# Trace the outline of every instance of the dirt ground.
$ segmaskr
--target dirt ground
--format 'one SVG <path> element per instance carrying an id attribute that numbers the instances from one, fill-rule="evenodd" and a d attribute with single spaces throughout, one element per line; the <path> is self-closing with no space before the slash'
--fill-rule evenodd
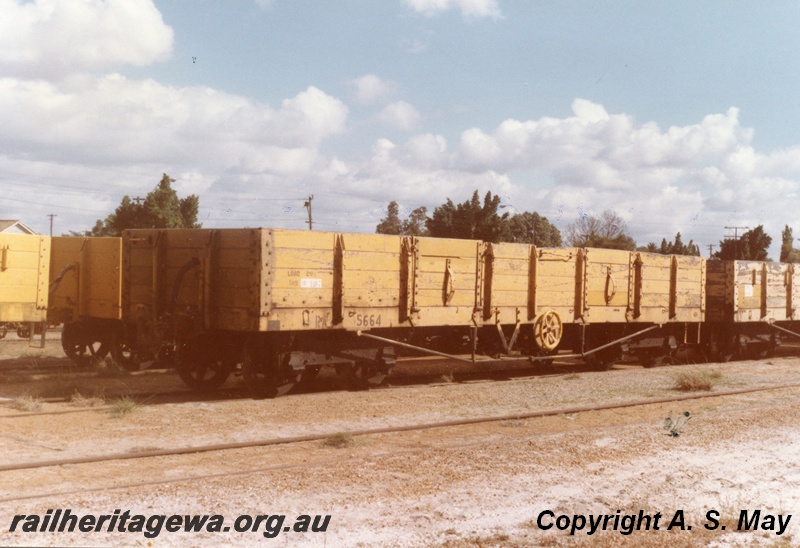
<path id="1" fill-rule="evenodd" d="M 326 438 L 320 441 L 170 456 L 0 471 L 0 545 L 251 546 L 547 546 L 570 545 L 644 546 L 792 546 L 800 540 L 800 419 L 800 386 L 729 396 L 713 396 L 717 392 L 800 383 L 800 358 L 784 357 L 764 361 L 659 367 L 620 366 L 609 372 L 586 371 L 466 381 L 448 376 L 412 385 L 390 376 L 388 386 L 361 392 L 330 390 L 257 401 L 238 393 L 234 380 L 226 398 L 216 400 L 177 391 L 167 400 L 153 397 L 155 390 L 180 391 L 181 384 L 170 371 L 151 371 L 115 376 L 73 370 L 53 350 L 23 351 L 17 342 L 0 348 L 0 367 L 0 466 L 56 459 L 317 434 Z M 149 539 L 141 532 L 40 532 L 8 531 L 15 517 L 68 508 L 77 515 L 124 513 L 152 515 L 220 514 L 229 532 L 167 532 Z M 670 397 L 684 393 L 675 391 L 676 374 L 686 370 L 710 372 L 714 385 L 706 398 L 677 402 L 367 436 L 347 435 L 356 430 Z M 330 515 L 325 532 L 276 531 L 275 538 L 265 538 L 267 519 L 256 532 L 235 532 L 233 522 L 244 515 L 287 515 L 283 526 L 291 526 L 299 515 Z M 550 524 L 609 515 L 606 531 L 540 529 Z M 115 418 L 113 391 L 139 393 L 129 413 Z M 650 515 L 651 530 L 624 531 L 622 515 Z M 59 385 L 106 398 L 56 401 Z M 737 532 L 742 510 L 751 518 L 759 510 L 757 531 Z M 677 418 L 691 414 L 674 437 L 664 426 L 666 416 Z M 706 529 L 708 511 L 717 511 L 719 528 Z M 667 527 L 681 509 L 685 527 Z M 51 400 L 36 399 L 45 386 Z M 652 530 L 656 514 L 660 514 L 659 530 Z"/>

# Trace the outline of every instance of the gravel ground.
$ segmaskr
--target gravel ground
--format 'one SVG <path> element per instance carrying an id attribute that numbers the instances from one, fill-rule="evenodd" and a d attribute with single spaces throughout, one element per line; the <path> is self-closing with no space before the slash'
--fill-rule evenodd
<path id="1" fill-rule="evenodd" d="M 0 385 L 0 453 L 4 464 L 312 434 L 328 436 L 326 441 L 173 456 L 0 472 L 0 545 L 156 545 L 402 546 L 701 545 L 795 545 L 800 537 L 800 517 L 791 518 L 780 536 L 765 516 L 791 516 L 800 506 L 800 441 L 796 400 L 800 387 L 662 404 L 352 438 L 345 433 L 365 429 L 675 396 L 675 375 L 684 370 L 717 372 L 713 392 L 800 383 L 799 358 L 780 358 L 766 361 L 656 368 L 623 367 L 607 372 L 587 372 L 469 383 L 445 382 L 353 392 L 340 391 L 293 395 L 269 401 L 242 399 L 155 404 L 141 402 L 125 417 L 113 418 L 107 407 L 88 408 L 72 403 L 34 403 L 40 411 L 77 410 L 66 415 L 33 414 L 18 410 L 24 394 L 53 379 L 45 376 Z M 136 532 L 42 533 L 7 532 L 15 515 L 68 507 L 75 514 L 113 514 L 116 509 L 142 515 L 220 514 L 231 531 L 190 533 L 161 531 L 155 539 Z M 611 515 L 609 530 L 616 515 L 662 513 L 659 530 L 635 531 L 625 536 L 615 529 L 593 533 L 539 529 L 536 518 L 545 510 L 569 516 Z M 301 515 L 330 515 L 326 532 L 280 532 L 275 538 L 265 538 L 266 520 L 256 532 L 234 532 L 233 521 L 241 515 L 286 515 L 285 527 Z M 113 380 L 129 387 L 172 386 L 174 376 L 165 372 L 143 372 Z M 760 510 L 758 531 L 736 532 L 740 512 Z M 691 418 L 675 437 L 663 428 L 665 416 L 676 418 L 687 410 Z M 725 529 L 705 530 L 707 511 L 716 510 Z M 666 528 L 679 509 L 692 529 Z M 78 374 L 79 386 L 97 380 Z"/>

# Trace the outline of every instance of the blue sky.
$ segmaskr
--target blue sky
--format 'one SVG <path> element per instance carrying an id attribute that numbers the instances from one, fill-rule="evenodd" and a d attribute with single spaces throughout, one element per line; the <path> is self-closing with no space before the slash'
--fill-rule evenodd
<path id="1" fill-rule="evenodd" d="M 392 199 L 404 210 L 468 199 L 475 189 L 499 194 L 512 210 L 538 210 L 563 230 L 580 215 L 612 208 L 624 218 L 639 245 L 681 232 L 685 241 L 716 245 L 725 235 L 724 226 L 766 226 L 776 256 L 782 227 L 788 223 L 800 237 L 800 216 L 795 206 L 800 188 L 799 4 L 795 2 L 546 2 L 487 0 L 408 0 L 315 2 L 298 0 L 36 0 L 0 0 L 0 211 L 0 218 L 17 218 L 43 233 L 48 229 L 47 213 L 56 213 L 56 233 L 87 229 L 114 209 L 124 194 L 144 196 L 167 171 L 180 194 L 198 193 L 205 227 L 262 226 L 305 228 L 304 198 L 313 193 L 315 229 L 372 232 Z"/>

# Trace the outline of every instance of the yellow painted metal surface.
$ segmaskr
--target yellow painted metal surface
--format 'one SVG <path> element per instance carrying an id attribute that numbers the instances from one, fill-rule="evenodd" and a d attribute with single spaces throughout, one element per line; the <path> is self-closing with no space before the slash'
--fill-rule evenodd
<path id="1" fill-rule="evenodd" d="M 50 254 L 50 238 L 45 236 L 7 234 L 0 234 L 0 322 L 41 322 L 46 320 L 48 297 Z"/>
<path id="2" fill-rule="evenodd" d="M 81 318 L 121 319 L 121 276 L 122 242 L 121 238 L 110 238 L 53 237 L 51 241 L 51 253 L 50 270 L 51 292 L 48 310 L 48 321 L 55 323 L 75 321 Z"/>
<path id="3" fill-rule="evenodd" d="M 794 265 L 771 262 L 743 261 L 708 261 L 708 319 L 712 321 L 729 321 L 740 322 L 797 320 L 800 302 L 800 279 Z"/>

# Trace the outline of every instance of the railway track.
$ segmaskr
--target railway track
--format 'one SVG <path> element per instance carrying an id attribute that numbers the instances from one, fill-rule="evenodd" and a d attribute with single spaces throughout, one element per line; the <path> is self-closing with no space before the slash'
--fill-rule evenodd
<path id="1" fill-rule="evenodd" d="M 502 380 L 536 378 L 592 371 L 596 370 L 578 359 L 557 359 L 552 363 L 525 364 L 520 362 L 509 362 L 505 364 L 496 364 L 492 369 L 472 367 L 442 359 L 435 360 L 421 368 L 412 364 L 413 359 L 408 362 L 399 361 L 388 382 L 370 390 L 389 390 L 418 385 L 433 385 L 441 383 L 454 383 L 494 382 Z M 107 401 L 122 397 L 133 397 L 140 403 L 155 405 L 169 403 L 212 402 L 251 398 L 246 386 L 238 384 L 210 392 L 199 392 L 186 388 L 171 390 L 137 390 L 131 387 L 117 389 L 104 387 L 103 398 Z M 313 382 L 296 385 L 290 394 L 299 395 L 349 389 L 339 376 L 322 374 Z M 66 358 L 46 358 L 54 362 L 52 377 L 44 370 L 36 371 L 41 380 L 73 374 L 80 378 L 102 382 L 103 378 L 95 375 L 91 369 L 79 369 Z M 108 406 L 97 406 L 88 408 L 41 411 L 0 415 L 0 420 L 26 417 L 94 412 L 108 408 Z M 704 357 L 698 354 L 683 353 L 675 358 L 673 365 L 686 365 L 703 363 Z M 791 343 L 778 348 L 775 358 L 795 356 L 800 352 L 800 344 Z M 161 369 L 140 371 L 132 377 L 106 378 L 106 383 L 118 380 L 132 379 L 131 385 L 135 385 L 136 375 L 167 374 Z M 68 403 L 71 396 L 39 398 L 46 403 Z M 642 367 L 640 363 L 629 361 L 620 363 L 617 367 Z M 3 369 L 4 360 L 0 360 L 0 374 L 14 374 L 10 369 Z M 31 370 L 19 369 L 24 373 L 31 374 Z M 175 376 L 175 384 L 180 384 Z"/>
<path id="2" fill-rule="evenodd" d="M 462 419 L 348 431 L 350 437 L 361 437 L 473 425 L 494 422 L 524 420 L 597 411 L 602 411 L 681 402 L 685 401 L 748 394 L 769 391 L 800 388 L 800 382 L 769 386 L 712 392 L 697 393 L 665 398 L 657 398 L 597 405 L 567 407 L 529 412 L 485 416 Z M 92 464 L 115 461 L 184 455 L 303 443 L 326 440 L 342 432 L 327 432 L 322 434 L 269 438 L 240 442 L 212 444 L 168 449 L 134 451 L 58 459 L 52 459 L 10 464 L 0 465 L 0 472 L 9 472 L 71 465 Z M 184 480 L 171 479 L 158 483 L 167 483 Z M 21 499 L 0 499 L 1 502 Z M 200 479 L 208 476 L 198 476 L 193 479 Z"/>

